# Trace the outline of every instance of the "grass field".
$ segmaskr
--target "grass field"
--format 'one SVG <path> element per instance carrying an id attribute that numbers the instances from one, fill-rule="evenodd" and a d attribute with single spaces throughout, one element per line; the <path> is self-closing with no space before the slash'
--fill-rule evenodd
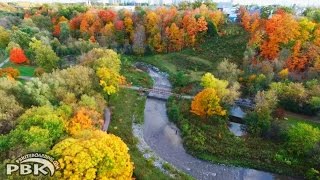
<path id="1" fill-rule="evenodd" d="M 308 124 L 312 126 L 320 129 L 320 123 L 315 122 L 311 121 L 298 118 L 292 117 L 288 117 L 288 120 L 287 120 L 290 125 L 296 125 L 298 123 L 304 123 Z"/>
<path id="2" fill-rule="evenodd" d="M 127 83 L 130 83 L 131 85 L 144 87 L 148 88 L 152 88 L 153 84 L 153 80 L 152 79 L 147 73 L 140 70 L 136 68 L 130 64 L 126 63 L 124 63 L 121 69 L 121 73 L 126 79 Z"/>
<path id="3" fill-rule="evenodd" d="M 17 65 L 10 62 L 6 63 L 3 67 L 12 67 L 18 69 L 20 72 L 20 76 L 27 76 L 31 77 L 34 76 L 34 72 L 36 67 L 27 65 Z"/>

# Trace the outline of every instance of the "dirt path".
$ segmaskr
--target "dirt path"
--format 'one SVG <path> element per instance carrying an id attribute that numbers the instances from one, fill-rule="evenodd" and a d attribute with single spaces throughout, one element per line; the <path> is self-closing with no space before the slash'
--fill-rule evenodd
<path id="1" fill-rule="evenodd" d="M 198 179 L 203 180 L 209 180 L 213 179 L 222 180 L 264 180 L 279 179 L 279 176 L 269 173 L 252 169 L 234 167 L 209 163 L 198 159 L 186 153 L 186 152 L 183 146 L 179 131 L 175 125 L 169 122 L 166 111 L 166 102 L 162 100 L 152 98 L 148 98 L 145 105 L 144 118 L 143 135 L 146 142 L 159 156 L 173 165 L 177 168 Z M 170 82 L 168 80 L 166 76 L 152 69 L 149 69 L 149 74 L 154 80 L 154 88 L 165 87 L 169 90 L 171 90 Z"/>

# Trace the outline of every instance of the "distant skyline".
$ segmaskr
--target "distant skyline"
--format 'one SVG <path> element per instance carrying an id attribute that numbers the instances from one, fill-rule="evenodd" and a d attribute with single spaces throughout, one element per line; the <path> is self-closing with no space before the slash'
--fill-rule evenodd
<path id="1" fill-rule="evenodd" d="M 176 4 L 183 1 L 193 2 L 195 0 L 0 0 L 0 2 L 24 2 L 45 3 L 85 3 L 89 1 L 94 2 L 115 3 L 140 3 L 159 4 L 161 3 L 166 4 Z M 250 5 L 254 4 L 261 5 L 281 5 L 290 6 L 294 5 L 307 7 L 305 6 L 316 6 L 320 7 L 320 0 L 212 0 L 213 2 L 222 3 L 220 2 L 244 5 Z"/>

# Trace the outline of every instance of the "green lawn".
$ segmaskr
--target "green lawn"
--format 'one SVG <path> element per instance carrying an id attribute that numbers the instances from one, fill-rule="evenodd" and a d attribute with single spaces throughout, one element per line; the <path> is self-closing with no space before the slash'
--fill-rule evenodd
<path id="1" fill-rule="evenodd" d="M 20 72 L 20 76 L 30 76 L 30 77 L 34 76 L 34 72 L 36 67 L 35 66 L 23 65 L 18 65 L 14 64 L 9 61 L 8 63 L 3 66 L 4 67 L 12 67 L 18 69 Z"/>
<path id="2" fill-rule="evenodd" d="M 144 87 L 148 88 L 152 88 L 153 84 L 153 80 L 152 79 L 147 73 L 140 70 L 131 65 L 131 64 L 126 63 L 122 66 L 121 70 L 121 74 L 125 77 L 127 82 L 131 84 L 131 85 Z"/>
<path id="3" fill-rule="evenodd" d="M 311 121 L 297 118 L 293 117 L 288 117 L 288 120 L 287 120 L 290 125 L 296 125 L 298 123 L 304 123 L 308 124 L 312 126 L 320 129 L 320 123 L 318 123 Z"/>

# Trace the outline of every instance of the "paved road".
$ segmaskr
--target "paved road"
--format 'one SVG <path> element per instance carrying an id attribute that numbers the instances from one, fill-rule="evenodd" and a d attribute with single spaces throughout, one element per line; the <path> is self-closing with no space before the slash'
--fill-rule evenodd
<path id="1" fill-rule="evenodd" d="M 267 180 L 278 179 L 281 177 L 269 173 L 252 169 L 240 168 L 214 164 L 200 160 L 186 153 L 185 149 L 183 148 L 182 141 L 175 125 L 169 122 L 166 112 L 166 103 L 165 101 L 152 98 L 147 98 L 144 114 L 144 138 L 148 145 L 162 158 L 172 164 L 179 169 L 191 175 L 197 179 L 204 180 L 209 180 L 213 179 L 222 180 Z M 155 80 L 154 87 L 156 88 L 163 87 L 167 87 L 167 90 L 171 90 L 170 84 L 167 78 L 153 70 L 149 70 L 149 74 Z"/>

